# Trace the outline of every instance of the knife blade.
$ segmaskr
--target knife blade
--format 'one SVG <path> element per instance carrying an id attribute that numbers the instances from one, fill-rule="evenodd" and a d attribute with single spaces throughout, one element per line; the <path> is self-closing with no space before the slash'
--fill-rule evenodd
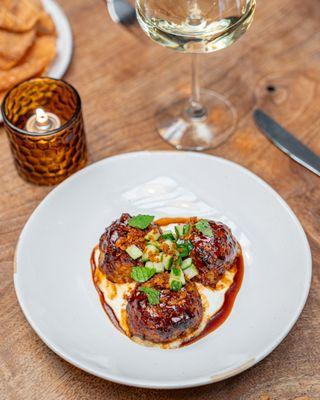
<path id="1" fill-rule="evenodd" d="M 294 160 L 320 177 L 320 157 L 316 155 L 313 151 L 296 138 L 289 132 L 268 115 L 260 109 L 256 109 L 253 114 L 255 122 L 258 127 L 264 134 L 271 141 L 281 150 L 288 155 Z"/>

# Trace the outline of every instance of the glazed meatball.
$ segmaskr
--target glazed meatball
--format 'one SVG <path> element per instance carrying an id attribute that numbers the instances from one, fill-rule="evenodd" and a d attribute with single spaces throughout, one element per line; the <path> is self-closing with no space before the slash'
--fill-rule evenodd
<path id="1" fill-rule="evenodd" d="M 129 245 L 134 244 L 143 250 L 145 246 L 145 241 L 144 237 L 151 228 L 155 227 L 152 225 L 144 230 L 137 229 L 129 226 L 128 221 L 131 217 L 128 213 L 120 215 L 122 216 L 112 223 L 101 236 L 99 244 L 100 255 L 99 260 L 99 267 L 106 275 L 109 280 L 115 283 L 126 283 L 132 281 L 131 274 L 132 266 L 143 265 L 138 260 L 134 260 L 127 254 L 125 250 Z"/>
<path id="2" fill-rule="evenodd" d="M 204 235 L 196 229 L 193 230 L 190 239 L 193 246 L 193 249 L 190 254 L 194 264 L 197 268 L 200 274 L 193 279 L 207 286 L 214 287 L 226 270 L 231 268 L 235 260 L 239 253 L 240 249 L 239 245 L 227 226 L 220 222 L 208 221 L 213 231 L 213 237 L 209 237 Z"/>
<path id="3" fill-rule="evenodd" d="M 137 286 L 130 295 L 127 306 L 127 321 L 129 329 L 132 335 L 142 339 L 157 343 L 164 343 L 172 341 L 193 331 L 198 327 L 202 319 L 203 313 L 201 298 L 196 286 L 194 282 L 189 282 L 179 291 L 171 291 L 169 287 L 169 274 L 164 272 L 155 276 L 147 282 Z M 156 305 L 152 305 L 148 302 L 147 295 L 138 289 L 142 286 L 151 287 L 160 291 L 160 303 Z"/>

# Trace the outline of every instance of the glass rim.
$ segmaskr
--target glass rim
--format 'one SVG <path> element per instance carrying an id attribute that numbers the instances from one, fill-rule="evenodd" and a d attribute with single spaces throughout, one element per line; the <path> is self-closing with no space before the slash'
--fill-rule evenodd
<path id="1" fill-rule="evenodd" d="M 53 78 L 45 76 L 41 76 L 43 77 L 31 78 L 19 83 L 12 87 L 6 94 L 1 104 L 1 111 L 3 119 L 4 125 L 8 125 L 14 131 L 26 136 L 31 137 L 47 137 L 54 134 L 58 133 L 64 130 L 70 126 L 77 118 L 81 111 L 81 99 L 79 94 L 77 90 L 69 83 L 62 79 Z M 11 122 L 8 118 L 5 111 L 5 105 L 8 98 L 12 91 L 17 88 L 21 85 L 27 83 L 35 81 L 40 81 L 43 80 L 48 80 L 52 81 L 61 82 L 69 88 L 75 94 L 76 98 L 76 102 L 77 102 L 75 110 L 72 116 L 66 123 L 55 129 L 49 131 L 45 134 L 40 133 L 40 134 L 30 132 L 24 129 L 18 127 Z"/>

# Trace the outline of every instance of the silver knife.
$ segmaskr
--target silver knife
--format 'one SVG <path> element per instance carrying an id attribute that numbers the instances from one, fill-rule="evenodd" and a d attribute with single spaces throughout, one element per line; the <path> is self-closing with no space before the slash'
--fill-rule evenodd
<path id="1" fill-rule="evenodd" d="M 281 150 L 288 155 L 294 160 L 319 176 L 320 176 L 320 157 L 318 156 L 310 149 L 297 139 L 263 111 L 257 108 L 254 112 L 254 119 L 256 124 L 265 135 L 269 139 Z"/>

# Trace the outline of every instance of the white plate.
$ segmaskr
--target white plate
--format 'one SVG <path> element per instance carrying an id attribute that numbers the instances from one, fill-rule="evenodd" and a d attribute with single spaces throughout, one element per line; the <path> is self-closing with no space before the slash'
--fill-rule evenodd
<path id="1" fill-rule="evenodd" d="M 307 239 L 297 218 L 280 196 L 258 177 L 235 163 L 211 156 L 184 152 L 137 152 L 108 158 L 83 169 L 53 190 L 36 209 L 22 231 L 17 248 L 14 281 L 19 303 L 29 323 L 46 344 L 61 357 L 84 370 L 103 378 L 129 385 L 152 388 L 176 388 L 197 386 L 221 380 L 234 375 L 250 367 L 268 355 L 286 336 L 301 313 L 309 291 L 311 276 L 311 256 Z M 222 326 L 194 344 L 175 350 L 165 350 L 140 346 L 116 330 L 103 311 L 92 282 L 89 261 L 91 251 L 105 227 L 126 210 L 131 213 L 146 212 L 158 216 L 195 215 L 222 220 L 230 226 L 243 248 L 245 263 L 244 280 L 230 316 Z"/>
<path id="2" fill-rule="evenodd" d="M 53 78 L 59 79 L 63 77 L 66 72 L 71 60 L 73 51 L 73 40 L 71 27 L 69 22 L 62 8 L 53 0 L 43 0 L 44 7 L 47 12 L 51 15 L 54 21 L 56 27 L 57 33 L 57 52 L 56 56 L 51 65 L 46 75 Z"/>
<path id="3" fill-rule="evenodd" d="M 56 27 L 57 33 L 57 40 L 56 44 L 57 48 L 57 53 L 51 65 L 45 75 L 55 79 L 59 79 L 63 77 L 71 61 L 73 50 L 73 40 L 71 28 L 70 24 L 64 12 L 60 6 L 53 0 L 43 0 L 44 7 L 46 11 L 50 14 L 54 21 Z M 3 122 L 2 116 L 0 113 L 0 123 Z"/>

